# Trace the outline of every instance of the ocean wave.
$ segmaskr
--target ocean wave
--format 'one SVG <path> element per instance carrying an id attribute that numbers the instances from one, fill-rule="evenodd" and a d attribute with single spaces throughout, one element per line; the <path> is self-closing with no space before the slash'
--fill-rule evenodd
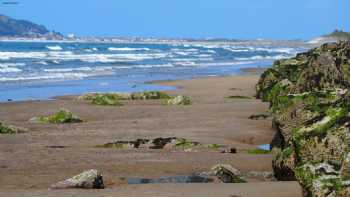
<path id="1" fill-rule="evenodd" d="M 174 65 L 169 63 L 170 64 L 156 64 L 144 65 L 140 65 L 134 66 L 132 67 L 141 68 L 164 68 L 169 67 L 167 68 L 172 67 L 174 67 Z"/>
<path id="2" fill-rule="evenodd" d="M 28 81 L 47 80 L 75 80 L 82 79 L 90 77 L 101 76 L 113 75 L 115 73 L 113 72 L 103 72 L 89 73 L 85 73 L 80 72 L 76 73 L 55 73 L 45 74 L 25 76 L 11 77 L 0 77 L 0 82 L 11 82 Z"/>
<path id="3" fill-rule="evenodd" d="M 13 67 L 22 67 L 26 65 L 26 63 L 0 63 L 0 68 Z"/>
<path id="4" fill-rule="evenodd" d="M 114 47 L 109 47 L 108 50 L 111 51 L 148 51 L 151 49 L 147 48 L 132 48 L 124 47 L 120 48 Z"/>
<path id="5" fill-rule="evenodd" d="M 42 52 L 0 52 L 0 60 L 9 60 L 14 58 L 17 59 L 26 59 L 35 58 L 40 59 L 38 58 L 43 58 L 47 57 L 47 54 Z"/>
<path id="6" fill-rule="evenodd" d="M 11 73 L 22 72 L 22 70 L 18 68 L 12 67 L 0 67 L 0 73 Z"/>
<path id="7" fill-rule="evenodd" d="M 60 46 L 58 45 L 57 45 L 55 46 L 46 46 L 47 49 L 54 51 L 60 51 L 64 49 Z"/>
<path id="8" fill-rule="evenodd" d="M 220 66 L 226 66 L 241 65 L 255 63 L 252 61 L 237 61 L 233 62 L 178 62 L 174 64 L 177 66 L 181 66 L 198 67 L 203 67 Z"/>
<path id="9" fill-rule="evenodd" d="M 65 68 L 49 69 L 44 69 L 45 72 L 54 73 L 60 72 L 62 73 L 69 72 L 84 71 L 88 72 L 101 71 L 113 70 L 113 67 L 80 67 L 76 68 Z"/>
<path id="10" fill-rule="evenodd" d="M 235 58 L 236 60 L 241 61 L 259 60 L 273 60 L 284 59 L 290 57 L 290 56 L 283 55 L 269 56 L 263 56 L 260 55 L 251 57 L 243 58 Z"/>
<path id="11" fill-rule="evenodd" d="M 22 72 L 22 70 L 16 67 L 22 67 L 26 65 L 25 63 L 0 63 L 0 73 L 11 73 Z"/>
<path id="12" fill-rule="evenodd" d="M 85 62 L 94 63 L 98 62 L 105 63 L 110 63 L 122 61 L 138 61 L 163 58 L 168 57 L 168 53 L 158 53 L 136 54 L 132 53 L 124 54 L 76 54 L 71 51 L 51 51 L 49 52 L 0 52 L 0 60 L 19 59 L 39 59 L 41 63 L 44 61 L 68 61 L 79 60 Z"/>

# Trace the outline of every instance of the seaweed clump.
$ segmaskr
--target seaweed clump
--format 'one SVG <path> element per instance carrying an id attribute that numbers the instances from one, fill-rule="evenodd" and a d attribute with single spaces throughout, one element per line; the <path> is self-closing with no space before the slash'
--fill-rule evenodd
<path id="1" fill-rule="evenodd" d="M 84 121 L 80 119 L 80 118 L 74 115 L 73 114 L 73 113 L 68 110 L 64 109 L 60 109 L 60 110 L 53 114 L 54 115 L 46 116 L 42 116 L 36 117 L 32 119 L 31 120 L 35 122 L 42 123 L 58 124 L 71 123 L 79 123 Z"/>

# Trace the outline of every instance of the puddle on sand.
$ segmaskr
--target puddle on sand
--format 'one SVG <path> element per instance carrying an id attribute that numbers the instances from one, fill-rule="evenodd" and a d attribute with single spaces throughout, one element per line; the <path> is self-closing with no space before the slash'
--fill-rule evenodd
<path id="1" fill-rule="evenodd" d="M 213 179 L 206 176 L 198 175 L 191 175 L 187 176 L 185 175 L 183 176 L 168 176 L 154 179 L 140 178 L 122 178 L 129 184 L 156 184 L 175 183 L 209 183 L 214 181 Z"/>
<path id="2" fill-rule="evenodd" d="M 271 149 L 271 145 L 269 144 L 261 144 L 263 145 L 259 145 L 258 148 L 262 150 L 270 151 Z"/>

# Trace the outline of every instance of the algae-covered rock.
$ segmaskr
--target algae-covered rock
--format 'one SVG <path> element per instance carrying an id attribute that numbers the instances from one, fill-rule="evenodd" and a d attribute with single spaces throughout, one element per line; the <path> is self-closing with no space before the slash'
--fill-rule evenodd
<path id="1" fill-rule="evenodd" d="M 39 123 L 48 123 L 55 124 L 72 123 L 79 123 L 83 121 L 78 117 L 74 115 L 73 114 L 73 113 L 68 110 L 64 109 L 60 109 L 59 111 L 52 115 L 48 116 L 41 116 L 32 118 L 31 121 Z"/>
<path id="2" fill-rule="evenodd" d="M 1 122 L 0 123 L 0 134 L 15 134 L 25 132 L 27 131 L 27 129 L 18 127 L 11 125 L 7 125 Z"/>
<path id="3" fill-rule="evenodd" d="M 168 105 L 191 105 L 192 103 L 192 102 L 191 98 L 187 96 L 180 95 L 178 96 L 177 96 L 174 98 L 169 99 L 167 102 Z"/>
<path id="4" fill-rule="evenodd" d="M 271 145 L 277 154 L 273 161 L 273 167 L 276 178 L 280 180 L 296 180 L 300 182 L 309 196 L 343 196 L 348 192 L 350 184 L 349 170 L 350 134 L 350 93 L 348 89 L 350 84 L 350 63 L 350 41 L 326 44 L 290 59 L 276 61 L 271 69 L 267 70 L 261 77 L 257 86 L 257 97 L 270 102 L 270 110 L 273 116 L 273 125 L 276 130 L 276 135 Z"/>
<path id="5" fill-rule="evenodd" d="M 80 189 L 104 189 L 103 177 L 99 171 L 93 169 L 84 172 L 80 174 L 66 180 L 57 183 L 52 185 L 49 189 L 75 189 L 73 188 Z"/>
<path id="6" fill-rule="evenodd" d="M 136 93 L 132 93 L 131 95 L 131 99 L 134 100 L 151 100 L 164 99 L 168 99 L 173 98 L 167 94 L 163 92 L 157 91 L 146 91 L 144 92 Z"/>
<path id="7" fill-rule="evenodd" d="M 212 167 L 211 170 L 210 174 L 215 176 L 219 178 L 223 183 L 244 183 L 246 182 L 243 178 L 240 171 L 230 165 L 226 164 L 219 164 Z"/>
<path id="8" fill-rule="evenodd" d="M 172 97 L 167 94 L 163 92 L 157 91 L 144 91 L 146 92 L 126 93 L 91 93 L 83 95 L 78 97 L 78 100 L 82 100 L 89 101 L 93 104 L 98 105 L 103 105 L 118 106 L 122 105 L 120 101 L 125 100 L 156 100 L 167 99 L 171 99 Z"/>

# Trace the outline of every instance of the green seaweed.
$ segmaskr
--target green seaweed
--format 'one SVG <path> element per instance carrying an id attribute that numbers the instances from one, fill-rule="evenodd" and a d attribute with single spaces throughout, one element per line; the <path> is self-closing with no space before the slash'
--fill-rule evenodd
<path id="1" fill-rule="evenodd" d="M 249 154 L 256 154 L 254 155 L 261 154 L 271 154 L 271 151 L 269 150 L 255 149 L 250 149 L 246 152 Z"/>
<path id="2" fill-rule="evenodd" d="M 216 150 L 222 147 L 221 145 L 217 144 L 210 144 L 209 143 L 208 148 L 215 150 Z"/>
<path id="3" fill-rule="evenodd" d="M 120 106 L 122 105 L 119 100 L 120 97 L 118 95 L 112 94 L 97 94 L 96 96 L 91 99 L 91 103 L 97 105 L 115 106 Z"/>
<path id="4" fill-rule="evenodd" d="M 14 134 L 18 132 L 14 129 L 8 126 L 7 126 L 1 122 L 0 123 L 0 134 Z"/>
<path id="5" fill-rule="evenodd" d="M 41 116 L 33 118 L 34 121 L 41 123 L 62 124 L 63 123 L 78 123 L 82 122 L 82 120 L 76 116 L 72 114 L 73 113 L 65 109 L 62 109 L 50 116 L 44 117 L 46 116 Z"/>
<path id="6" fill-rule="evenodd" d="M 253 99 L 253 98 L 248 96 L 234 95 L 232 95 L 230 96 L 225 97 L 228 99 Z"/>
<path id="7" fill-rule="evenodd" d="M 198 142 L 194 142 L 184 138 L 178 138 L 176 141 L 175 146 L 173 147 L 185 149 L 190 149 L 200 144 Z"/>
<path id="8" fill-rule="evenodd" d="M 173 98 L 169 99 L 165 102 L 164 103 L 164 104 L 169 105 L 191 105 L 193 103 L 191 97 L 187 96 L 186 96 L 181 95 L 177 96 Z"/>

